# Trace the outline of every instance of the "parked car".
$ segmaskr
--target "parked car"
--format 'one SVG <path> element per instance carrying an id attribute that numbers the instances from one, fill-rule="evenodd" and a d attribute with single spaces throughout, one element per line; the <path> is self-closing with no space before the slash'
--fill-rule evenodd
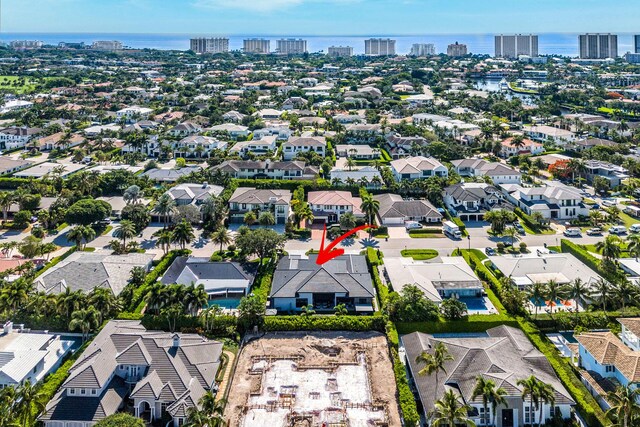
<path id="1" fill-rule="evenodd" d="M 615 199 L 603 199 L 602 202 L 603 205 L 609 207 L 617 206 L 617 203 Z"/>
<path id="2" fill-rule="evenodd" d="M 415 221 L 406 221 L 405 224 L 405 228 L 408 230 L 417 229 L 421 229 L 422 227 L 422 226 L 419 222 Z"/>
<path id="3" fill-rule="evenodd" d="M 629 232 L 632 233 L 640 233 L 640 223 L 638 223 L 631 225 L 629 228 Z"/>
<path id="4" fill-rule="evenodd" d="M 598 210 L 596 209 L 600 209 L 600 205 L 598 204 L 593 204 L 592 206 L 591 204 L 591 209 Z"/>
<path id="5" fill-rule="evenodd" d="M 485 250 L 486 255 L 490 256 L 494 256 L 496 255 L 496 251 L 495 249 L 490 247 L 486 247 Z"/>
<path id="6" fill-rule="evenodd" d="M 627 229 L 623 226 L 613 226 L 609 228 L 608 232 L 611 234 L 619 235 L 627 233 Z"/>
<path id="7" fill-rule="evenodd" d="M 588 230 L 587 230 L 586 234 L 590 236 L 597 236 L 602 235 L 602 229 L 599 227 L 595 227 Z"/>
<path id="8" fill-rule="evenodd" d="M 580 228 L 568 228 L 564 231 L 564 235 L 568 237 L 579 237 L 581 236 L 581 232 Z"/>
<path id="9" fill-rule="evenodd" d="M 518 222 L 515 222 L 513 225 L 514 228 L 521 234 L 525 234 L 525 230 L 523 226 Z"/>

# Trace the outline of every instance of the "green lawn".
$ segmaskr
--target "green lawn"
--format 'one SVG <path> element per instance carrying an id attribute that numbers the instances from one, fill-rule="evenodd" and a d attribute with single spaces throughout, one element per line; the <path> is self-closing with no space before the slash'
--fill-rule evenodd
<path id="1" fill-rule="evenodd" d="M 408 249 L 400 251 L 403 257 L 412 257 L 415 261 L 429 260 L 434 258 L 439 255 L 438 251 L 431 249 Z"/>
<path id="2" fill-rule="evenodd" d="M 631 256 L 627 250 L 627 244 L 623 242 L 620 246 L 621 250 L 621 258 L 626 258 L 631 257 Z M 599 254 L 601 253 L 597 251 L 596 246 L 597 245 L 591 244 L 589 245 L 583 245 L 587 251 L 591 252 L 592 253 Z"/>
<path id="3" fill-rule="evenodd" d="M 29 76 L 11 76 L 5 75 L 0 77 L 0 91 L 8 91 L 13 93 L 20 94 L 29 93 L 35 91 L 37 85 L 43 81 L 33 78 Z"/>
<path id="4" fill-rule="evenodd" d="M 623 212 L 620 213 L 620 218 L 624 223 L 625 227 L 629 228 L 630 226 L 639 222 L 638 220 Z"/>

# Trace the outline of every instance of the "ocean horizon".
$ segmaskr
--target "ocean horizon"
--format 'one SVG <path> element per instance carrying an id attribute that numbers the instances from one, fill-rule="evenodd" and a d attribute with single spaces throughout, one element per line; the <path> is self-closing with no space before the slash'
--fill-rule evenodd
<path id="1" fill-rule="evenodd" d="M 354 54 L 364 54 L 364 40 L 373 37 L 391 38 L 396 40 L 396 50 L 398 54 L 408 54 L 413 43 L 433 43 L 438 53 L 446 52 L 447 45 L 456 42 L 467 45 L 470 53 L 494 55 L 494 34 L 438 34 L 350 36 L 346 35 L 266 35 L 254 34 L 225 36 L 197 33 L 56 33 L 21 32 L 2 32 L 0 36 L 0 41 L 6 43 L 16 40 L 39 40 L 49 45 L 56 45 L 61 42 L 77 43 L 82 42 L 89 44 L 96 40 L 118 40 L 128 47 L 136 49 L 189 50 L 189 39 L 193 37 L 214 37 L 223 36 L 229 38 L 229 46 L 231 50 L 241 50 L 245 38 L 263 38 L 271 40 L 271 51 L 275 50 L 275 40 L 281 38 L 305 38 L 308 42 L 309 53 L 326 52 L 329 46 L 350 46 L 354 48 Z M 539 33 L 539 55 L 578 56 L 578 33 Z M 620 55 L 633 50 L 633 33 L 618 33 L 618 50 Z"/>

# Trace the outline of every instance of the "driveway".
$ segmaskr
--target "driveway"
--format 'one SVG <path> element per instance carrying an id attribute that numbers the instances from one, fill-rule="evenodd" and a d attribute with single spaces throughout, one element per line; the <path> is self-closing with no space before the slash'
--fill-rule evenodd
<path id="1" fill-rule="evenodd" d="M 410 238 L 406 229 L 403 225 L 392 226 L 388 226 L 388 231 L 389 239 L 405 239 Z"/>

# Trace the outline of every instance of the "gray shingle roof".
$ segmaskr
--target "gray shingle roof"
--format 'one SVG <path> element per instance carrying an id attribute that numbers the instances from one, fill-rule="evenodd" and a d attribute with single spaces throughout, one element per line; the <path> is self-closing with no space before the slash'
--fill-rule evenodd
<path id="1" fill-rule="evenodd" d="M 380 202 L 380 206 L 378 216 L 383 219 L 388 218 L 426 217 L 441 218 L 443 217 L 430 202 L 425 200 L 404 200 L 401 196 L 394 194 L 380 194 L 373 197 Z"/>

